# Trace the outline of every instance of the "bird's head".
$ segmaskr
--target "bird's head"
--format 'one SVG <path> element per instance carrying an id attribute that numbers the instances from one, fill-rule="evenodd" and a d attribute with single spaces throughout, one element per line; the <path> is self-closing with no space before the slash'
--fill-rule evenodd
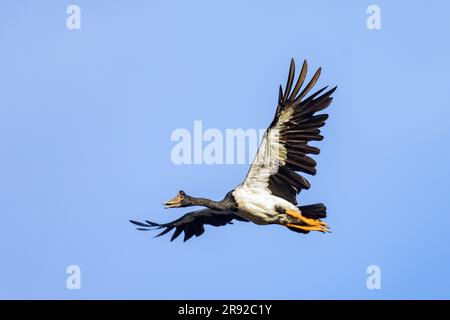
<path id="1" fill-rule="evenodd" d="M 191 197 L 187 195 L 186 194 L 183 190 L 180 190 L 174 198 L 164 203 L 165 208 L 177 208 L 191 206 L 194 204 L 191 201 Z"/>

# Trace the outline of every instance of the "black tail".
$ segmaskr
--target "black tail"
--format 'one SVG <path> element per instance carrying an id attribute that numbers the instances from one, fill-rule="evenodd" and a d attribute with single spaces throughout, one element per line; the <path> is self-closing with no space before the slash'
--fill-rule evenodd
<path id="1" fill-rule="evenodd" d="M 326 218 L 327 214 L 326 213 L 326 208 L 324 204 L 323 203 L 319 203 L 317 204 L 307 205 L 298 207 L 301 212 L 301 214 L 307 218 L 312 219 L 319 219 Z"/>

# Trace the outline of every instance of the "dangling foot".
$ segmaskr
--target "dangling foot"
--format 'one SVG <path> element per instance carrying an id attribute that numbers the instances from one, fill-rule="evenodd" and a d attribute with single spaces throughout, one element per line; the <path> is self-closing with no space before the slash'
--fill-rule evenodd
<path id="1" fill-rule="evenodd" d="M 327 224 L 318 219 L 312 219 L 302 216 L 300 212 L 291 210 L 286 210 L 286 214 L 290 216 L 298 219 L 306 225 L 301 225 L 290 223 L 286 226 L 291 227 L 304 230 L 307 231 L 313 231 L 330 232 L 330 231 Z"/>
<path id="2" fill-rule="evenodd" d="M 332 232 L 326 227 L 322 226 L 305 226 L 288 223 L 286 226 L 289 227 L 299 229 L 305 231 L 319 231 L 325 233 L 327 232 L 330 233 Z"/>

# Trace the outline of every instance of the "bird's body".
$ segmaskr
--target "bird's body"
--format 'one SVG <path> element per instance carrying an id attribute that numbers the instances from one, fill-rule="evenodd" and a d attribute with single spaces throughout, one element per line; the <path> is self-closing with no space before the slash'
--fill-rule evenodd
<path id="1" fill-rule="evenodd" d="M 258 225 L 271 224 L 286 222 L 288 221 L 288 216 L 284 213 L 286 209 L 294 211 L 299 209 L 296 206 L 282 198 L 266 193 L 260 193 L 244 185 L 239 185 L 232 193 L 236 202 L 237 202 L 239 208 L 236 214 Z"/>
<path id="2" fill-rule="evenodd" d="M 307 69 L 306 61 L 304 62 L 298 79 L 294 87 L 295 65 L 292 59 L 284 94 L 280 85 L 278 103 L 274 118 L 264 135 L 259 149 L 245 179 L 239 186 L 227 193 L 223 200 L 216 201 L 188 196 L 181 190 L 175 198 L 165 203 L 166 208 L 194 206 L 203 206 L 208 208 L 189 213 L 177 220 L 164 224 L 160 224 L 148 221 L 143 222 L 130 221 L 139 226 L 138 230 L 164 229 L 158 236 L 165 234 L 175 228 L 171 241 L 184 231 L 185 241 L 194 235 L 199 237 L 204 231 L 204 224 L 219 226 L 230 224 L 232 220 L 249 221 L 259 225 L 278 224 L 300 233 L 308 233 L 312 231 L 329 232 L 328 226 L 320 220 L 326 217 L 326 208 L 322 203 L 298 207 L 296 197 L 301 190 L 310 188 L 310 184 L 299 172 L 316 175 L 316 162 L 307 154 L 319 154 L 320 150 L 308 144 L 311 141 L 321 141 L 320 128 L 324 126 L 328 116 L 327 114 L 315 114 L 331 105 L 332 95 L 336 88 L 325 91 L 326 87 L 306 97 L 317 81 L 321 71 L 320 67 L 305 87 L 300 91 L 306 77 Z"/>

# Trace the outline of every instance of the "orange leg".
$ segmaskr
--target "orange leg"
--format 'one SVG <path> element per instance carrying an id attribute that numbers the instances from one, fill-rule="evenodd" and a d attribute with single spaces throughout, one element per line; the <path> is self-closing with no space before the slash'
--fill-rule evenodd
<path id="1" fill-rule="evenodd" d="M 312 227 L 318 226 L 328 228 L 328 225 L 318 219 L 310 219 L 303 216 L 302 216 L 300 212 L 291 210 L 286 210 L 286 214 L 290 215 L 291 216 L 300 220 L 309 226 L 314 226 Z"/>
<path id="2" fill-rule="evenodd" d="M 291 227 L 299 229 L 306 231 L 319 231 L 324 233 L 328 232 L 332 232 L 326 227 L 322 226 L 303 226 L 289 223 L 289 224 L 285 225 L 288 227 Z"/>

